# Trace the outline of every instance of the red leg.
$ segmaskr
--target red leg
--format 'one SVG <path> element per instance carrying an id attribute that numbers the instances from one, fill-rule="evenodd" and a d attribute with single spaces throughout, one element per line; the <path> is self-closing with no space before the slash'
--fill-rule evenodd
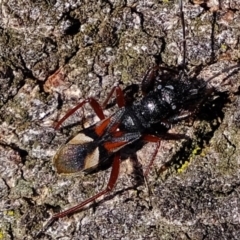
<path id="1" fill-rule="evenodd" d="M 144 177 L 146 177 L 148 174 L 152 165 L 153 165 L 155 159 L 157 154 L 160 147 L 161 141 L 162 139 L 167 140 L 177 140 L 185 138 L 187 138 L 187 136 L 182 134 L 176 134 L 166 133 L 166 134 L 161 137 L 161 138 L 157 136 L 153 135 L 149 135 L 147 134 L 142 137 L 142 140 L 145 141 L 149 142 L 153 142 L 157 143 L 157 144 L 156 148 L 148 165 L 147 168 L 144 173 Z M 160 170 L 161 172 L 167 169 L 168 166 L 164 165 L 160 168 Z"/>
<path id="2" fill-rule="evenodd" d="M 141 88 L 143 95 L 146 95 L 149 91 L 153 90 L 157 74 L 159 68 L 160 67 L 157 66 L 153 67 L 154 68 L 148 70 L 142 81 Z"/>
<path id="3" fill-rule="evenodd" d="M 118 86 L 114 86 L 116 87 L 113 87 L 107 98 L 102 105 L 103 107 L 103 109 L 105 109 L 110 99 L 116 90 L 116 99 L 117 103 L 120 108 L 124 106 L 125 106 L 125 102 L 124 95 L 121 88 Z"/>
<path id="4" fill-rule="evenodd" d="M 161 139 L 159 137 L 152 135 L 147 135 L 147 134 L 143 136 L 143 140 L 149 142 L 153 142 L 157 143 L 156 149 L 155 150 L 152 156 L 151 160 L 148 165 L 147 168 L 144 173 L 144 177 L 146 177 L 148 174 L 151 167 L 152 166 L 157 154 L 160 147 Z"/>
<path id="5" fill-rule="evenodd" d="M 100 119 L 101 120 L 103 120 L 105 117 L 103 113 L 102 107 L 100 105 L 94 98 L 88 98 L 76 106 L 72 109 L 70 109 L 60 121 L 56 124 L 55 129 L 59 129 L 62 123 L 68 118 L 75 112 L 80 108 L 87 103 L 91 104 L 90 105 L 93 109 L 97 115 Z"/>
<path id="6" fill-rule="evenodd" d="M 52 217 L 47 223 L 44 227 L 42 231 L 43 232 L 56 220 L 60 218 L 62 218 L 70 214 L 72 214 L 78 211 L 84 207 L 86 205 L 94 201 L 103 195 L 107 194 L 108 193 L 113 189 L 118 178 L 120 166 L 120 155 L 117 153 L 114 157 L 112 168 L 108 184 L 107 185 L 106 189 L 100 192 L 94 196 L 77 205 L 76 206 L 64 211 L 54 215 Z"/>

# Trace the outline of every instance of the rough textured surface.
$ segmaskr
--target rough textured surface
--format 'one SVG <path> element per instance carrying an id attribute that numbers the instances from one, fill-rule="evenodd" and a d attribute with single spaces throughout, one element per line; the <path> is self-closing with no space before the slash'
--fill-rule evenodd
<path id="1" fill-rule="evenodd" d="M 102 102 L 115 82 L 121 81 L 124 87 L 133 83 L 140 83 L 146 71 L 156 63 L 162 60 L 167 65 L 177 66 L 182 58 L 182 29 L 177 1 L 78 1 L 70 0 L 26 1 L 3 0 L 0 4 L 0 180 L 0 239 L 34 239 L 34 235 L 41 229 L 44 223 L 53 213 L 67 208 L 91 196 L 106 185 L 110 169 L 93 175 L 70 178 L 58 176 L 52 168 L 51 159 L 58 148 L 76 129 L 67 129 L 61 132 L 54 131 L 53 124 L 70 108 L 86 97 L 93 96 Z M 148 188 L 143 184 L 136 187 L 134 177 L 128 174 L 132 168 L 129 160 L 122 163 L 121 176 L 114 191 L 95 205 L 70 217 L 66 217 L 57 221 L 42 235 L 42 239 L 238 239 L 240 235 L 240 205 L 239 201 L 240 181 L 239 173 L 240 155 L 240 99 L 239 94 L 240 76 L 239 71 L 229 71 L 214 79 L 214 85 L 220 87 L 213 106 L 207 106 L 199 113 L 199 117 L 192 126 L 179 125 L 171 131 L 185 133 L 191 137 L 191 141 L 164 141 L 148 179 Z M 195 5 L 184 0 L 187 41 L 187 58 L 189 67 L 198 66 L 199 77 L 207 79 L 226 68 L 235 65 L 240 56 L 239 47 L 240 30 L 239 28 L 240 16 L 239 0 L 210 1 L 193 1 Z M 147 144 L 138 153 L 138 159 L 145 167 L 154 149 L 154 144 Z M 161 174 L 159 170 L 163 162 L 171 162 L 169 170 Z M 84 112 L 87 119 L 93 115 L 87 106 Z M 219 85 L 226 77 L 226 86 Z"/>

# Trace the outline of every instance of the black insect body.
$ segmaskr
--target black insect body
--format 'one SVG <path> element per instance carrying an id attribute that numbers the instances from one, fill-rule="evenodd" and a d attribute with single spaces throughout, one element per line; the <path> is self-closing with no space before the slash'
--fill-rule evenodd
<path id="1" fill-rule="evenodd" d="M 160 141 L 158 138 L 166 132 L 159 132 L 156 128 L 156 124 L 167 129 L 170 128 L 170 125 L 188 117 L 192 114 L 190 107 L 195 106 L 204 95 L 206 91 L 205 85 L 202 83 L 198 87 L 189 81 L 187 82 L 173 80 L 163 83 L 159 81 L 155 88 L 139 101 L 134 102 L 131 106 L 122 107 L 114 114 L 110 117 L 103 120 L 95 125 L 83 130 L 60 148 L 54 158 L 54 164 L 58 173 L 67 174 L 73 174 L 83 170 L 89 173 L 101 165 L 122 148 L 147 136 L 155 141 Z M 149 134 L 155 135 L 150 137 Z"/>
<path id="2" fill-rule="evenodd" d="M 164 84 L 158 84 L 155 89 L 155 90 L 151 92 L 140 101 L 132 105 L 131 111 L 135 113 L 137 118 L 137 121 L 141 122 L 143 129 L 143 134 L 146 130 L 148 132 L 153 128 L 152 125 L 156 123 L 166 125 L 166 123 L 173 123 L 183 118 L 186 118 L 190 112 L 187 115 L 186 113 L 189 109 L 190 104 L 193 104 L 193 101 L 195 101 L 203 96 L 205 90 L 205 86 L 196 88 L 193 84 L 189 82 L 177 81 L 169 81 Z"/>

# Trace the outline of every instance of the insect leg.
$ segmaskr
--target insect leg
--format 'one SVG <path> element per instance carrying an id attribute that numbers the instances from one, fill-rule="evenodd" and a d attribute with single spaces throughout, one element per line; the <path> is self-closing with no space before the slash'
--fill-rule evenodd
<path id="1" fill-rule="evenodd" d="M 100 119 L 101 120 L 103 120 L 105 117 L 102 108 L 98 102 L 93 98 L 87 98 L 82 102 L 80 103 L 72 109 L 71 109 L 66 113 L 64 117 L 59 120 L 55 127 L 55 129 L 59 129 L 63 122 L 68 118 L 75 112 L 80 108 L 87 103 L 89 103 L 92 108 Z"/>
<path id="2" fill-rule="evenodd" d="M 188 108 L 184 110 L 183 110 L 178 114 L 176 114 L 172 116 L 166 120 L 166 123 L 176 123 L 183 120 L 188 119 L 193 120 L 197 112 L 199 112 L 200 108 L 208 97 L 213 93 L 214 89 L 212 88 L 205 90 L 205 94 L 198 102 L 193 104 L 189 104 Z"/>
<path id="3" fill-rule="evenodd" d="M 170 118 L 168 120 L 169 123 L 176 123 L 182 120 L 187 119 L 192 116 L 194 115 L 194 111 L 190 112 L 192 111 L 186 111 L 188 112 L 184 112 L 179 115 L 174 115 Z"/>
<path id="4" fill-rule="evenodd" d="M 145 135 L 141 138 L 145 141 L 149 142 L 153 142 L 157 143 L 157 145 L 153 154 L 151 160 L 148 165 L 144 173 L 144 177 L 146 177 L 148 174 L 151 167 L 152 166 L 157 154 L 160 147 L 161 139 L 158 137 L 153 135 L 149 135 L 147 134 Z"/>
<path id="5" fill-rule="evenodd" d="M 74 213 L 78 211 L 84 207 L 86 205 L 94 201 L 100 197 L 110 192 L 111 192 L 115 185 L 119 175 L 120 163 L 120 154 L 118 153 L 116 153 L 113 161 L 112 168 L 110 176 L 106 189 L 100 192 L 94 196 L 73 207 L 69 209 L 54 215 L 52 217 L 46 224 L 41 232 L 44 232 L 52 223 L 58 219 Z"/>
<path id="6" fill-rule="evenodd" d="M 154 85 L 158 72 L 159 68 L 160 67 L 157 66 L 153 67 L 154 68 L 148 70 L 148 71 L 144 77 L 142 81 L 141 88 L 141 92 L 142 90 L 143 95 L 145 95 L 149 92 L 154 89 Z"/>
<path id="7" fill-rule="evenodd" d="M 103 107 L 103 109 L 105 109 L 110 99 L 114 93 L 115 91 L 116 93 L 116 100 L 119 107 L 120 108 L 124 106 L 125 106 L 125 102 L 124 95 L 122 89 L 118 86 L 114 86 L 116 87 L 113 87 L 110 93 L 109 93 L 107 98 L 102 105 Z"/>
<path id="8" fill-rule="evenodd" d="M 148 174 L 150 169 L 153 164 L 157 154 L 160 147 L 161 141 L 162 139 L 167 140 L 174 140 L 185 139 L 183 138 L 188 139 L 188 136 L 187 136 L 183 134 L 178 134 L 166 133 L 162 136 L 149 135 L 147 134 L 142 137 L 143 141 L 152 142 L 158 143 L 153 154 L 151 160 L 148 165 L 147 168 L 144 173 L 144 177 L 146 177 Z M 165 163 L 160 169 L 161 172 L 167 169 L 168 167 Z"/>

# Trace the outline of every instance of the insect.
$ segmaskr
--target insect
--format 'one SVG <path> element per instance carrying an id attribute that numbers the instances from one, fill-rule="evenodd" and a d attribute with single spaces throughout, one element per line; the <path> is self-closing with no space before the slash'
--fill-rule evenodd
<path id="1" fill-rule="evenodd" d="M 118 178 L 121 159 L 120 150 L 132 144 L 137 144 L 142 141 L 149 142 L 155 142 L 157 146 L 155 151 L 144 174 L 147 175 L 152 164 L 155 158 L 162 139 L 178 139 L 185 136 L 178 134 L 174 135 L 167 132 L 173 123 L 177 123 L 190 117 L 197 113 L 194 109 L 199 107 L 212 92 L 214 88 L 209 88 L 208 84 L 212 79 L 207 81 L 201 80 L 193 81 L 187 78 L 183 73 L 174 77 L 173 73 L 170 78 L 164 77 L 164 73 L 170 69 L 160 66 L 156 66 L 148 71 L 142 82 L 141 86 L 143 94 L 143 98 L 132 103 L 126 102 L 123 92 L 119 86 L 114 87 L 102 107 L 95 99 L 89 98 L 85 100 L 72 109 L 68 111 L 64 117 L 58 122 L 55 128 L 59 129 L 64 122 L 79 109 L 89 103 L 101 121 L 83 130 L 60 147 L 53 159 L 54 166 L 59 174 L 75 174 L 81 171 L 89 173 L 94 171 L 110 159 L 112 160 L 112 168 L 109 180 L 106 188 L 97 194 L 74 207 L 55 215 L 49 220 L 44 229 L 45 229 L 57 219 L 73 213 L 79 210 L 89 203 L 110 192 L 114 187 Z M 116 101 L 119 108 L 114 114 L 109 117 L 105 117 L 103 111 L 111 97 L 116 92 Z"/>

